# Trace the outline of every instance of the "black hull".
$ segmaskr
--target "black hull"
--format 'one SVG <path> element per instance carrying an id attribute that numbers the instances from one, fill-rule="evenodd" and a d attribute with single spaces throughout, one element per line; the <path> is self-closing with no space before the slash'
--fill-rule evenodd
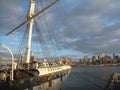
<path id="1" fill-rule="evenodd" d="M 51 89 L 50 88 L 54 88 L 56 87 L 54 84 L 62 85 L 62 83 L 69 74 L 69 72 L 67 71 L 62 72 L 64 71 L 60 72 L 59 72 L 46 75 L 42 76 L 32 77 L 24 79 L 11 81 L 1 81 L 0 84 L 1 82 L 0 86 L 0 90 L 36 90 L 36 89 L 33 88 L 37 86 L 38 87 L 37 90 L 41 90 L 45 89 L 43 90 L 48 90 L 44 88 L 48 88 L 50 89 L 49 90 Z M 56 89 L 55 90 L 60 90 L 60 88 Z M 54 90 L 53 89 L 52 89 L 50 90 Z M 58 86 L 60 87 L 62 86 Z M 42 86 L 43 88 L 41 88 Z"/>

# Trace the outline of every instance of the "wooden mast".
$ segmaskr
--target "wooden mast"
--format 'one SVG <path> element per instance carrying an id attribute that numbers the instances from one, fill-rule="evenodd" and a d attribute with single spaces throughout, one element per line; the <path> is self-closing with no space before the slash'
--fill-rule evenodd
<path id="1" fill-rule="evenodd" d="M 28 24 L 28 40 L 26 50 L 26 59 L 25 59 L 27 64 L 30 63 L 30 55 L 31 47 L 32 33 L 33 26 L 34 18 L 30 20 Z M 34 14 L 35 4 L 34 0 L 30 0 L 30 5 L 29 14 L 27 16 L 27 20 L 29 20 Z"/>

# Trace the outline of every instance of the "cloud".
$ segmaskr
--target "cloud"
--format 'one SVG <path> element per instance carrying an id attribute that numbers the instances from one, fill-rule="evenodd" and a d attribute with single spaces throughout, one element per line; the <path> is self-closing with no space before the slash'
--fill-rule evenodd
<path id="1" fill-rule="evenodd" d="M 94 54 L 100 52 L 113 53 L 115 52 L 120 53 L 119 49 L 120 43 L 119 44 L 120 38 L 120 11 L 119 13 L 120 7 L 120 0 L 62 0 L 46 12 L 47 18 L 50 20 L 48 20 L 51 24 L 56 36 L 56 39 L 59 45 L 62 49 L 68 50 L 68 51 L 72 49 L 72 51 L 88 54 Z M 20 0 L 20 1 L 13 0 L 13 2 L 11 2 L 7 0 L 2 1 L 2 3 L 0 3 L 0 11 L 2 12 L 0 15 L 0 25 L 1 33 L 4 32 L 4 33 L 14 26 L 13 24 L 18 24 L 24 20 L 25 18 L 26 17 L 22 18 L 21 17 L 23 14 L 25 17 L 25 11 L 29 11 L 27 9 L 23 9 L 28 6 L 27 0 L 23 5 L 24 0 Z M 45 0 L 44 6 L 48 5 L 51 2 L 55 0 L 50 0 L 49 3 L 47 1 L 49 0 Z M 44 13 L 43 15 L 41 15 L 42 20 L 42 24 L 46 22 L 44 21 L 43 17 Z M 14 21 L 12 25 L 13 26 L 8 25 L 10 21 Z M 22 19 L 16 20 L 19 18 L 21 18 Z M 8 19 L 9 15 L 11 17 Z"/>
<path id="2" fill-rule="evenodd" d="M 0 7 L 0 13 L 1 11 L 0 16 L 0 20 L 1 34 L 5 34 L 9 31 L 13 29 L 13 28 L 19 24 L 24 20 L 25 20 L 25 16 L 26 12 L 25 14 L 26 9 L 23 8 L 29 4 L 23 4 L 26 2 L 24 1 L 25 2 L 13 0 L 1 0 Z"/>
<path id="3" fill-rule="evenodd" d="M 76 2 L 77 6 L 73 7 L 75 8 L 69 9 L 67 6 L 68 3 L 66 1 L 66 6 L 63 7 L 67 7 L 63 9 L 65 10 L 61 10 L 57 17 L 62 17 L 62 19 L 60 22 L 62 23 L 61 27 L 63 28 L 61 29 L 60 29 L 55 33 L 60 33 L 56 35 L 58 36 L 57 37 L 63 48 L 72 49 L 76 51 L 87 53 L 97 53 L 98 51 L 101 52 L 111 53 L 118 52 L 120 43 L 119 44 L 120 38 L 120 30 L 119 23 L 120 25 L 119 19 L 120 21 L 119 14 L 120 14 L 119 12 L 120 6 L 119 8 L 120 2 L 119 0 L 113 1 L 115 0 L 105 0 L 107 1 L 101 0 L 79 0 L 82 2 L 77 3 L 77 0 Z M 60 16 L 62 15 L 60 13 L 64 13 L 64 15 Z M 65 11 L 69 11 L 70 12 L 65 12 Z M 71 2 L 74 4 L 76 3 Z M 70 4 L 69 0 L 67 0 L 69 2 Z"/>

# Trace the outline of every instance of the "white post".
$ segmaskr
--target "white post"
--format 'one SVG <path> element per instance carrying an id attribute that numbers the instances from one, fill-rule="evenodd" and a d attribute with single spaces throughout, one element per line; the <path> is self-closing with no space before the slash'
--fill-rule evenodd
<path id="1" fill-rule="evenodd" d="M 13 76 L 14 78 L 14 57 L 12 51 L 6 46 L 2 44 L 0 44 L 2 46 L 7 49 L 10 53 L 12 57 L 12 68 L 11 75 L 10 79 L 13 80 L 14 80 Z"/>
<path id="2" fill-rule="evenodd" d="M 28 40 L 26 52 L 26 63 L 28 64 L 30 61 L 30 56 L 31 46 L 32 32 L 33 27 L 32 29 L 33 25 L 34 19 L 31 19 L 28 25 L 28 30 L 29 28 L 28 35 Z M 34 0 L 30 0 L 30 8 L 29 13 L 27 17 L 28 21 L 30 17 L 31 18 L 34 14 L 35 3 Z"/>

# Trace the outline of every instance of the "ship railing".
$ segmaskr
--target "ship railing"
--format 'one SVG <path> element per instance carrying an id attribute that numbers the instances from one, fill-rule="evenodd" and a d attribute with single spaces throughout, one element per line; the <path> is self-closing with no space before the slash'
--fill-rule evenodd
<path id="1" fill-rule="evenodd" d="M 67 65 L 60 65 L 56 66 L 52 65 L 54 66 L 40 66 L 37 68 L 46 69 L 47 67 L 48 71 L 60 70 L 64 69 L 63 70 L 67 67 L 69 66 Z"/>
<path id="2" fill-rule="evenodd" d="M 54 67 L 59 67 L 64 66 L 66 65 L 50 65 L 46 66 L 42 65 L 37 66 L 40 68 Z"/>
<path id="3" fill-rule="evenodd" d="M 10 64 L 3 64 L 1 65 L 0 66 L 0 70 L 6 70 L 4 69 L 8 70 L 12 69 L 12 65 Z"/>

